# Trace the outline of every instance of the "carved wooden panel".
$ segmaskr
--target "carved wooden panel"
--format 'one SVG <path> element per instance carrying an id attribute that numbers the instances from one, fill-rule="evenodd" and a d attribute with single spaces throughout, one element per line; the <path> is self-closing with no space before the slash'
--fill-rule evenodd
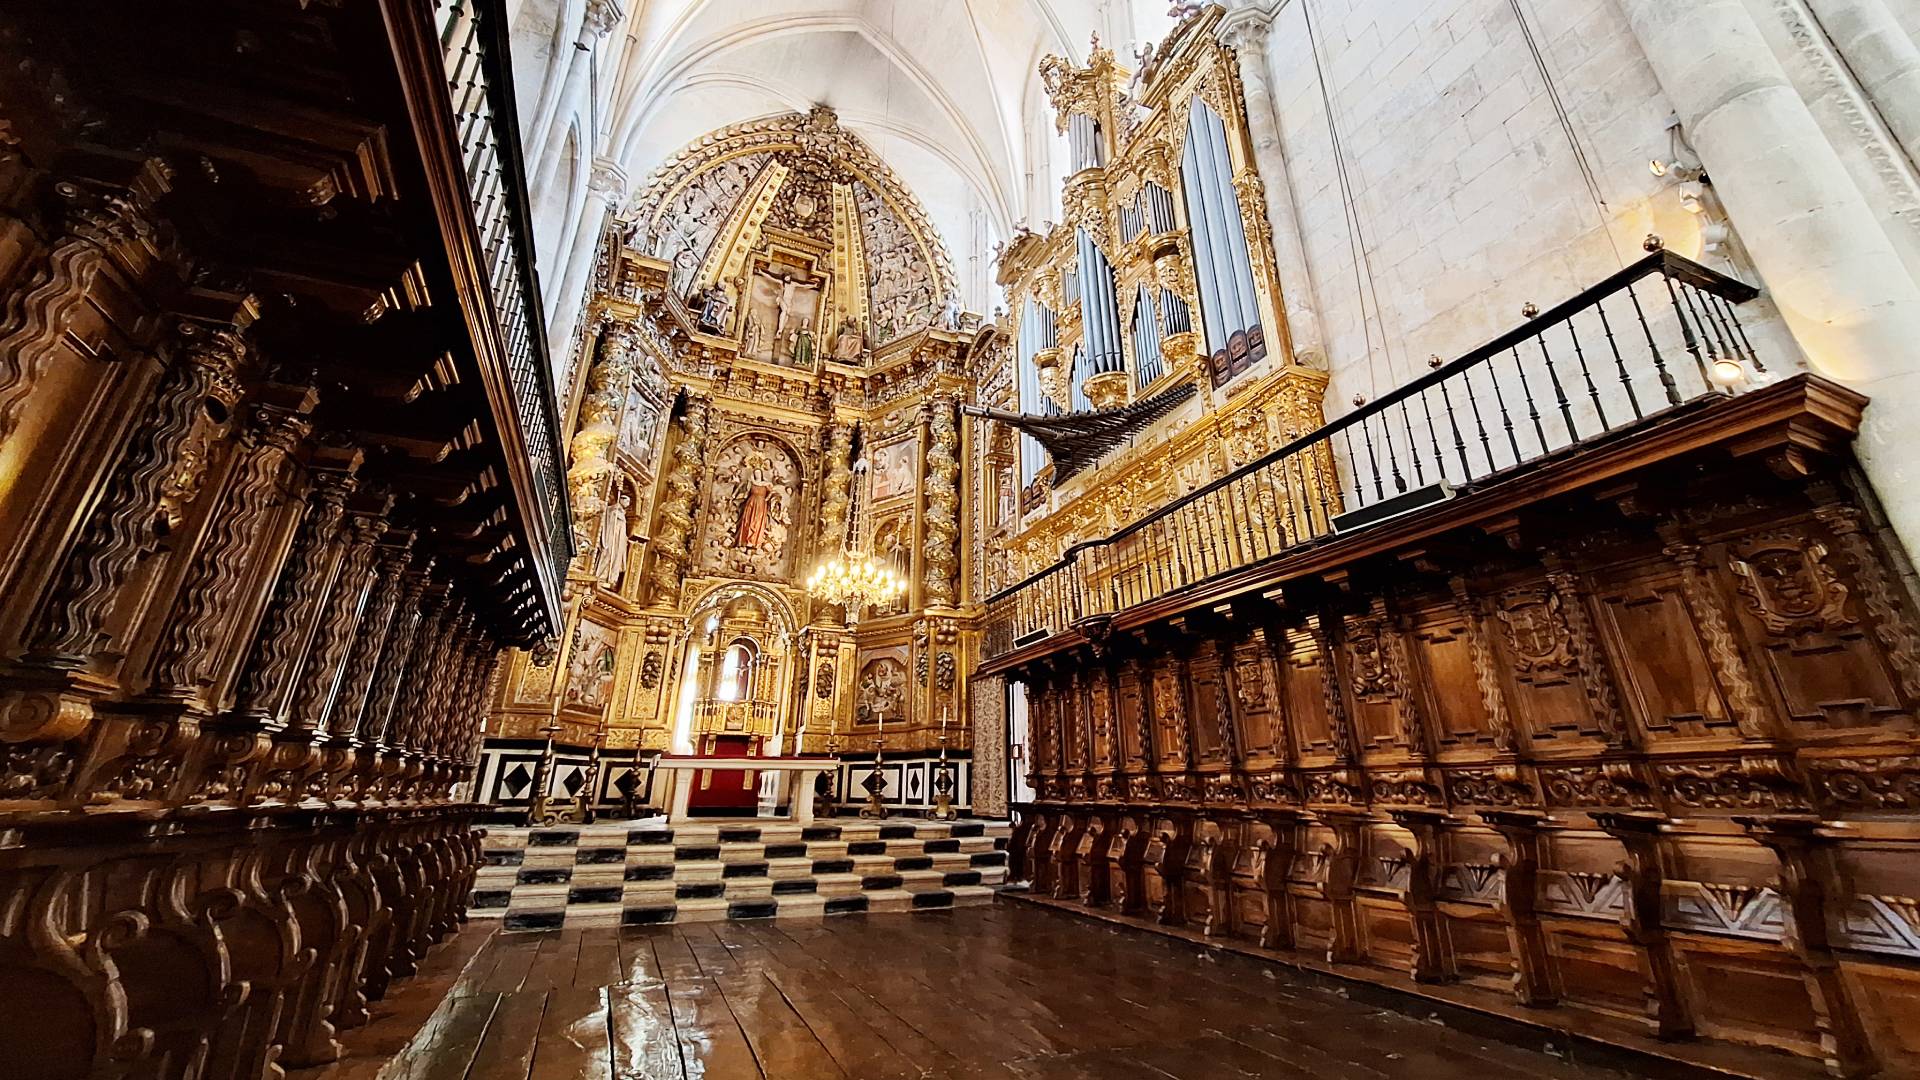
<path id="1" fill-rule="evenodd" d="M 1583 680 L 1583 665 L 1594 662 L 1579 653 L 1565 600 L 1545 582 L 1504 590 L 1493 599 L 1492 637 L 1495 650 L 1507 674 L 1517 729 L 1533 747 L 1600 741 L 1605 733 L 1602 721 L 1596 717 Z"/>
<path id="2" fill-rule="evenodd" d="M 1195 764 L 1203 766 L 1225 764 L 1229 758 L 1228 728 L 1232 720 L 1221 656 L 1217 648 L 1207 647 L 1199 650 L 1187 663 L 1188 715 L 1195 752 Z"/>
<path id="3" fill-rule="evenodd" d="M 1329 680 L 1322 651 L 1314 637 L 1305 633 L 1291 633 L 1285 638 L 1289 648 L 1279 666 L 1284 716 L 1291 729 L 1295 745 L 1302 757 L 1331 757 L 1340 751 L 1339 738 L 1330 710 L 1327 692 Z"/>
<path id="4" fill-rule="evenodd" d="M 1235 744 L 1243 767 L 1254 769 L 1268 767 L 1281 753 L 1281 734 L 1277 720 L 1273 681 L 1269 674 L 1271 667 L 1271 648 L 1265 630 L 1256 630 L 1253 634 L 1233 646 L 1231 673 L 1231 697 Z"/>
<path id="5" fill-rule="evenodd" d="M 1152 666 L 1150 688 L 1151 714 L 1153 723 L 1154 761 L 1160 769 L 1184 769 L 1188 763 L 1189 720 L 1186 698 L 1184 662 L 1177 656 L 1163 656 Z"/>
<path id="6" fill-rule="evenodd" d="M 1413 619 L 1407 638 L 1409 652 L 1422 677 L 1424 715 L 1429 718 L 1429 731 L 1437 749 L 1452 750 L 1492 745 L 1496 729 L 1480 684 L 1480 675 L 1475 660 L 1474 628 L 1469 625 L 1467 619 L 1450 605 L 1422 612 Z"/>
<path id="7" fill-rule="evenodd" d="M 1617 657 L 1625 701 L 1643 730 L 1656 737 L 1696 738 L 1729 733 L 1736 725 L 1707 655 L 1709 646 L 1690 611 L 1683 582 L 1676 575 L 1652 565 L 1604 583 L 1596 594 L 1603 632 Z"/>
<path id="8" fill-rule="evenodd" d="M 1138 660 L 1130 660 L 1121 666 L 1116 678 L 1116 699 L 1118 738 L 1120 743 L 1122 763 L 1129 769 L 1143 769 L 1151 754 L 1152 740 L 1145 696 L 1148 690 L 1143 684 L 1144 675 Z"/>
<path id="9" fill-rule="evenodd" d="M 1759 645 L 1767 684 L 1792 725 L 1810 735 L 1832 730 L 1891 726 L 1911 731 L 1913 714 L 1897 688 L 1896 676 L 1861 616 L 1858 582 L 1848 583 L 1825 539 L 1804 528 L 1771 530 L 1727 544 L 1726 559 L 1738 600 L 1736 608 L 1745 637 Z"/>

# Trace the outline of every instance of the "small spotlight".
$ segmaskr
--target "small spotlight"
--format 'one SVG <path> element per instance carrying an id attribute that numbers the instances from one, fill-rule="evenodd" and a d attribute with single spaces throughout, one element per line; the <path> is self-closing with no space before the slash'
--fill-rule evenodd
<path id="1" fill-rule="evenodd" d="M 1669 168 L 1669 164 L 1657 158 L 1650 160 L 1648 164 L 1649 170 L 1652 175 L 1657 178 L 1663 178 L 1668 174 Z"/>
<path id="2" fill-rule="evenodd" d="M 1715 384 L 1724 388 L 1731 388 L 1746 379 L 1743 366 L 1736 360 L 1730 357 L 1721 357 L 1713 362 L 1709 370 L 1710 378 Z"/>

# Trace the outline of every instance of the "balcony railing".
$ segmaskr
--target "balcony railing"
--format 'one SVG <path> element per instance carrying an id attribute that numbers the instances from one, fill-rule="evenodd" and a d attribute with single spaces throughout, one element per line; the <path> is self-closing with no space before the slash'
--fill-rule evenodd
<path id="1" fill-rule="evenodd" d="M 534 271 L 530 210 L 509 65 L 504 0 L 436 0 L 435 16 L 458 143 L 481 260 L 479 269 L 489 289 L 513 398 L 513 411 L 529 464 L 538 509 L 527 507 L 525 513 L 545 515 L 547 550 L 539 553 L 553 582 L 563 580 L 571 552 L 571 524 L 561 474 L 560 436 L 542 306 Z"/>
<path id="2" fill-rule="evenodd" d="M 985 650 L 988 660 L 1062 631 L 1079 621 L 1118 613 L 1333 537 L 1425 508 L 1643 424 L 1660 415 L 1768 375 L 1734 309 L 1757 295 L 1752 287 L 1661 250 L 1448 364 L 1301 437 L 1103 539 L 1076 545 L 1055 563 L 989 598 Z"/>

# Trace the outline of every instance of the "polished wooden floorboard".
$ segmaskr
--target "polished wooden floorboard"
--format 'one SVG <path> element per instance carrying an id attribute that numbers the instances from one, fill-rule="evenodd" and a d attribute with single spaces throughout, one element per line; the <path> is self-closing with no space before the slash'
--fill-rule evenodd
<path id="1" fill-rule="evenodd" d="M 410 1042 L 395 1053 L 391 1035 L 327 1068 L 289 1072 L 289 1080 L 792 1080 L 845 1077 L 851 1080 L 1214 1080 L 1252 1077 L 1327 1080 L 1575 1080 L 1619 1076 L 1345 999 L 1245 957 L 1199 952 L 1166 940 L 1028 906 L 1004 904 L 945 912 L 505 934 L 470 927 L 451 948 L 473 956 Z"/>

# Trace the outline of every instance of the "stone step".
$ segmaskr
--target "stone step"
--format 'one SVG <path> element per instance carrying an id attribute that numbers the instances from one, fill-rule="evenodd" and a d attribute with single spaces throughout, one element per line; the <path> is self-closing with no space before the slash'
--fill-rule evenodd
<path id="1" fill-rule="evenodd" d="M 907 911 L 986 902 L 1006 880 L 1007 822 L 866 822 L 829 825 L 689 823 L 668 829 L 663 822 L 611 823 L 574 828 L 489 828 L 483 842 L 485 862 L 476 875 L 470 916 L 502 919 L 508 930 L 824 915 L 855 911 Z"/>

